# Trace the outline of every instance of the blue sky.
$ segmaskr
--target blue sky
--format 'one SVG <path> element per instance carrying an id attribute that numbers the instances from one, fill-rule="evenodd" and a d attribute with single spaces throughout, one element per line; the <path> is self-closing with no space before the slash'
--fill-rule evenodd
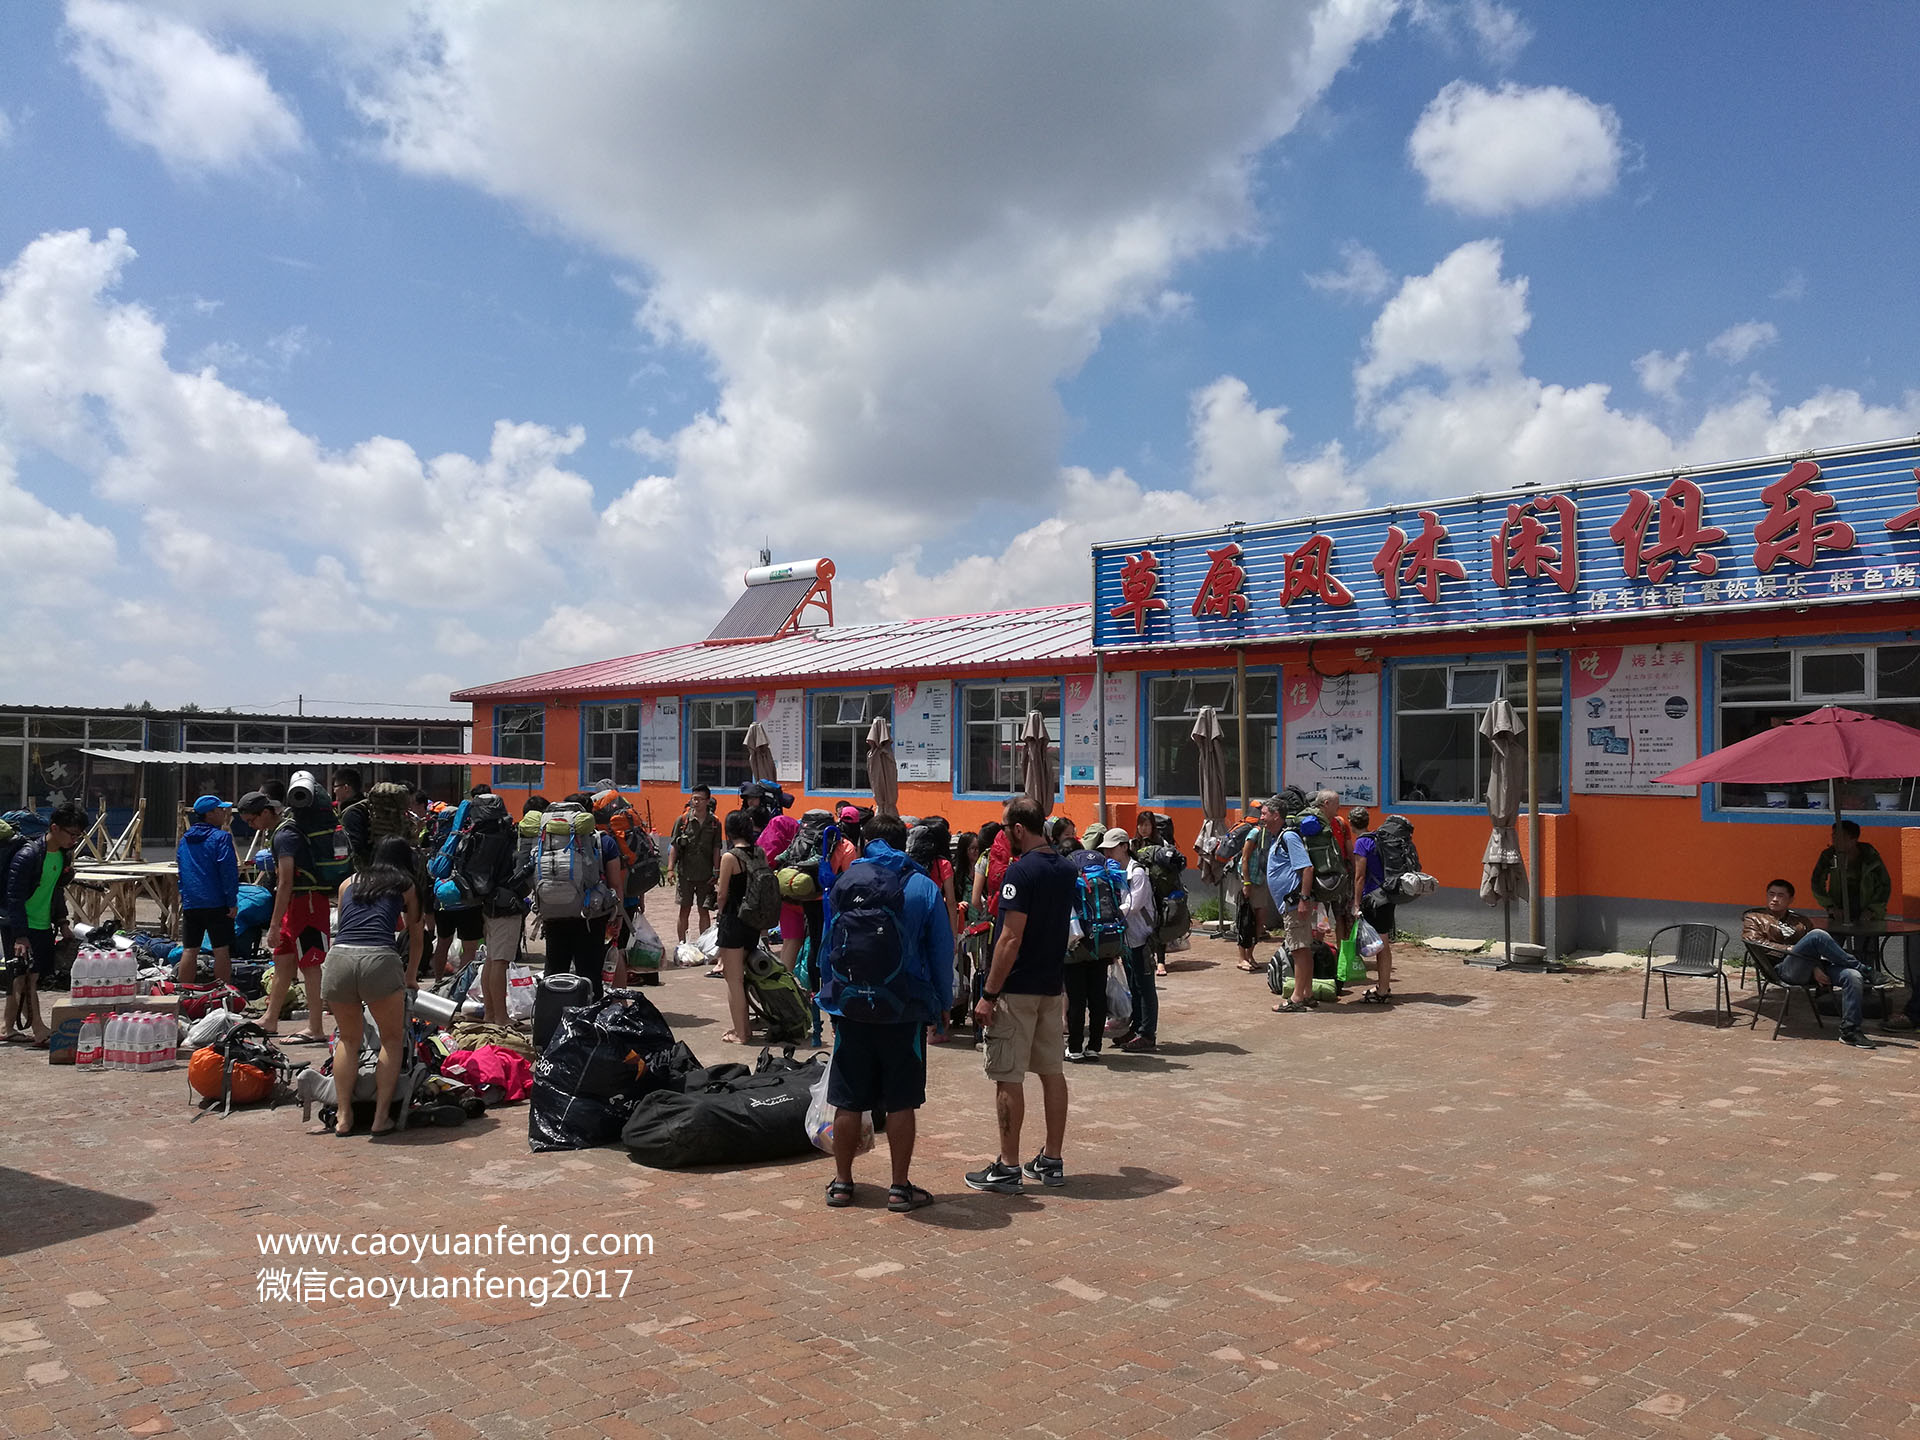
<path id="1" fill-rule="evenodd" d="M 1910 434 L 1918 430 L 1916 96 L 1899 64 L 1920 50 L 1920 8 L 1891 5 L 1537 5 L 1493 0 L 1031 7 L 464 6 L 347 0 L 74 1 L 0 12 L 0 558 L 16 578 L 61 555 L 63 576 L 6 614 L 0 681 L 26 701 L 259 703 L 301 691 L 352 702 L 429 703 L 456 686 L 704 635 L 765 535 L 782 557 L 833 554 L 841 618 L 869 619 L 1081 598 L 1091 540 Z"/>

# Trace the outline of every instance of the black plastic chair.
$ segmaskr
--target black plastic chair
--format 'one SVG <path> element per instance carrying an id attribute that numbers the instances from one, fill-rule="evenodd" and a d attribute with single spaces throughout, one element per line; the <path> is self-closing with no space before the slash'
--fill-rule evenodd
<path id="1" fill-rule="evenodd" d="M 1663 928 L 1654 935 L 1648 946 L 1643 994 L 1642 1019 L 1646 1015 L 1652 975 L 1659 972 L 1663 981 L 1663 1002 L 1670 1011 L 1670 978 L 1709 978 L 1715 981 L 1714 999 L 1716 1020 L 1718 1025 L 1723 995 L 1725 999 L 1726 1024 L 1733 1023 L 1730 988 L 1722 958 L 1731 938 L 1716 926 L 1697 923 L 1685 923 Z M 1655 951 L 1662 936 L 1677 932 L 1673 959 L 1660 964 L 1655 964 Z"/>
<path id="2" fill-rule="evenodd" d="M 1756 1002 L 1750 1029 L 1755 1027 L 1764 1007 L 1768 986 L 1778 986 L 1782 991 L 1783 999 L 1773 1038 L 1778 1038 L 1790 1008 L 1792 995 L 1797 992 L 1805 994 L 1818 1028 L 1825 1028 L 1817 1005 L 1818 987 L 1810 978 L 1804 985 L 1786 981 L 1779 972 L 1777 957 L 1764 947 L 1749 941 L 1745 943 L 1746 956 L 1755 968 Z"/>

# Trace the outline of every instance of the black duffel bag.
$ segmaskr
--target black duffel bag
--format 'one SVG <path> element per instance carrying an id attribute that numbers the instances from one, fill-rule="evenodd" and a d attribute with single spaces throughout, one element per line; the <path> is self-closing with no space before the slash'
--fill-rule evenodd
<path id="1" fill-rule="evenodd" d="M 590 1004 L 564 1010 L 558 1030 L 533 1065 L 534 1081 L 529 1099 L 529 1147 L 534 1152 L 592 1147 L 617 1140 L 637 1101 L 662 1085 L 677 1085 L 694 1057 L 676 1041 L 663 1017 L 645 996 L 622 990 Z"/>
<path id="2" fill-rule="evenodd" d="M 825 1068 L 824 1055 L 807 1062 L 763 1058 L 758 1074 L 714 1074 L 740 1068 L 726 1065 L 687 1075 L 683 1091 L 659 1090 L 645 1096 L 634 1107 L 621 1136 L 635 1162 L 662 1169 L 751 1164 L 814 1152 L 805 1129 L 810 1090 Z"/>

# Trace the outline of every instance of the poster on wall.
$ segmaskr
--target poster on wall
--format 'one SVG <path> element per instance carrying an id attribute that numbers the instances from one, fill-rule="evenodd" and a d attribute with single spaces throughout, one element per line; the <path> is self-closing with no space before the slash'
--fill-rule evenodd
<path id="1" fill-rule="evenodd" d="M 1585 794 L 1695 795 L 1698 787 L 1654 784 L 1654 777 L 1698 758 L 1697 669 L 1691 643 L 1580 648 L 1571 651 L 1571 712 L 1564 720 L 1571 741 L 1573 790 Z"/>
<path id="2" fill-rule="evenodd" d="M 948 783 L 952 775 L 952 683 L 948 681 L 901 681 L 894 686 L 892 727 L 898 778 L 901 782 Z"/>
<path id="3" fill-rule="evenodd" d="M 1067 784 L 1093 786 L 1099 783 L 1097 764 L 1101 751 L 1102 720 L 1100 704 L 1096 703 L 1095 675 L 1066 676 L 1064 699 L 1063 763 Z M 1108 674 L 1105 678 L 1104 744 L 1108 785 L 1131 786 L 1135 783 L 1134 744 L 1137 676 L 1131 672 Z"/>
<path id="4" fill-rule="evenodd" d="M 756 718 L 767 731 L 774 757 L 778 782 L 799 785 L 804 783 L 804 692 L 798 689 L 774 691 L 760 690 L 756 696 Z"/>
<path id="5" fill-rule="evenodd" d="M 1304 667 L 1287 667 L 1282 678 L 1283 739 L 1282 780 L 1311 794 L 1322 789 L 1336 791 L 1342 804 L 1374 804 L 1378 798 L 1379 718 L 1380 677 L 1376 671 L 1327 677 Z"/>
<path id="6" fill-rule="evenodd" d="M 680 734 L 680 696 L 645 698 L 641 702 L 640 747 L 640 778 L 644 781 L 666 781 L 678 783 L 681 777 Z"/>

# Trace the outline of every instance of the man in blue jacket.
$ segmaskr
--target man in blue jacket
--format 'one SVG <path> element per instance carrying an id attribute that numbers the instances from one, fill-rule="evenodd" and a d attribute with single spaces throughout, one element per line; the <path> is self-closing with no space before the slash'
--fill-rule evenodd
<path id="1" fill-rule="evenodd" d="M 862 1138 L 867 1111 L 883 1110 L 893 1175 L 887 1209 L 900 1212 L 921 1208 L 934 1198 L 908 1178 L 917 1129 L 916 1111 L 925 1101 L 926 1031 L 951 1009 L 953 934 L 942 892 L 923 868 L 905 854 L 907 828 L 897 817 L 875 815 L 863 825 L 864 852 L 835 882 L 830 893 L 831 920 L 820 961 L 819 1009 L 835 1017 L 835 1043 L 826 1100 L 835 1110 L 833 1143 L 836 1177 L 827 1188 L 827 1205 L 837 1208 L 855 1203 L 852 1164 Z"/>
<path id="2" fill-rule="evenodd" d="M 216 982 L 223 985 L 229 981 L 239 883 L 238 863 L 230 831 L 232 807 L 217 795 L 207 794 L 195 800 L 192 807 L 193 822 L 177 846 L 178 886 L 183 913 L 182 952 L 177 978 L 188 985 L 196 981 L 198 956 L 203 938 L 211 942 Z"/>

